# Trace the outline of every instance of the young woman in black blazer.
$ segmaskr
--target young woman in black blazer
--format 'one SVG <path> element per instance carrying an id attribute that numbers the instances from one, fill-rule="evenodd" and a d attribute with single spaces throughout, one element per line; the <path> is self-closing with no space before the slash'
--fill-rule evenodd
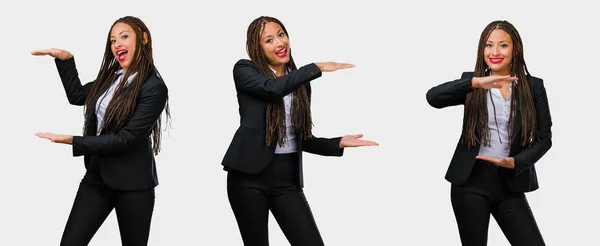
<path id="1" fill-rule="evenodd" d="M 493 21 L 483 31 L 480 38 L 475 71 L 463 73 L 460 79 L 441 84 L 430 89 L 427 93 L 427 100 L 432 107 L 441 108 L 458 105 L 464 105 L 464 115 L 462 133 L 445 178 L 452 183 L 451 192 L 451 200 L 463 245 L 486 245 L 490 214 L 492 214 L 507 238 L 512 245 L 540 246 L 545 244 L 524 194 L 538 189 L 538 183 L 534 164 L 551 148 L 551 128 L 552 124 L 546 92 L 542 79 L 530 75 L 523 57 L 523 45 L 519 34 L 513 25 L 506 21 Z"/>
<path id="2" fill-rule="evenodd" d="M 234 66 L 233 73 L 239 106 L 240 124 L 224 157 L 222 164 L 228 172 L 227 187 L 229 201 L 237 222 L 245 246 L 268 245 L 268 213 L 271 211 L 291 245 L 324 245 L 303 191 L 302 162 L 302 151 L 325 156 L 342 156 L 344 148 L 378 145 L 374 142 L 360 139 L 362 135 L 351 135 L 334 138 L 319 138 L 312 135 L 312 124 L 310 108 L 310 100 L 311 90 L 309 82 L 321 76 L 322 72 L 332 72 L 339 69 L 352 68 L 351 64 L 330 62 L 312 63 L 297 69 L 292 57 L 288 37 L 288 33 L 283 24 L 275 18 L 262 16 L 256 19 L 250 24 L 247 33 L 247 50 L 250 60 L 240 59 Z"/>
<path id="3" fill-rule="evenodd" d="M 85 123 L 83 136 L 47 133 L 36 133 L 39 137 L 48 139 L 56 143 L 69 144 L 73 146 L 73 156 L 84 156 L 84 162 L 87 170 L 81 182 L 68 220 L 60 244 L 72 246 L 87 245 L 113 208 L 116 212 L 123 245 L 147 245 L 155 198 L 154 189 L 158 184 L 154 155 L 159 153 L 161 134 L 161 115 L 164 109 L 169 118 L 168 99 L 168 90 L 153 62 L 151 34 L 145 24 L 136 17 L 126 16 L 115 21 L 108 34 L 103 61 L 97 79 L 82 86 L 72 53 L 64 50 L 52 49 L 33 51 L 32 55 L 48 55 L 54 57 L 68 100 L 71 104 L 85 106 Z"/>

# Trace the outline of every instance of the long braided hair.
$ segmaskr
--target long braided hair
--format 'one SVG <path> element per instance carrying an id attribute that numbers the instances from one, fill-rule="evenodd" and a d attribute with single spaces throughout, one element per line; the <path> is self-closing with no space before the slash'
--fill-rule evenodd
<path id="1" fill-rule="evenodd" d="M 511 75 L 516 75 L 518 82 L 511 85 L 516 96 L 511 96 L 511 107 L 508 124 L 509 128 L 508 133 L 511 146 L 512 140 L 515 111 L 516 107 L 520 107 L 522 126 L 520 146 L 530 146 L 538 137 L 536 117 L 536 112 L 527 77 L 530 74 L 526 65 L 523 54 L 523 46 L 521 38 L 515 27 L 510 23 L 506 21 L 494 21 L 487 25 L 481 34 L 478 47 L 477 58 L 474 74 L 475 77 L 482 77 L 487 76 L 486 72 L 489 68 L 485 62 L 484 51 L 488 39 L 492 31 L 497 30 L 502 30 L 509 34 L 513 42 L 513 50 L 511 66 Z M 487 89 L 477 89 L 467 95 L 465 105 L 465 112 L 463 120 L 463 129 L 464 143 L 470 147 L 475 147 L 482 144 L 489 146 L 491 134 L 488 125 L 488 115 L 486 101 Z M 477 126 L 480 126 L 480 132 L 476 132 Z"/>
<path id="2" fill-rule="evenodd" d="M 284 25 L 277 18 L 266 16 L 261 16 L 253 21 L 249 26 L 247 32 L 247 36 L 246 47 L 249 57 L 264 76 L 275 78 L 277 77 L 270 68 L 267 61 L 260 44 L 261 34 L 266 24 L 270 22 L 274 22 L 281 26 L 284 33 L 289 37 L 288 33 Z M 302 86 L 292 94 L 293 98 L 291 109 L 291 119 L 293 127 L 293 131 L 297 134 L 303 131 L 305 139 L 312 137 L 312 124 L 310 104 L 306 87 Z M 286 139 L 286 132 L 285 111 L 283 99 L 279 99 L 274 101 L 269 101 L 266 112 L 266 145 L 271 147 L 272 139 L 277 135 L 277 143 L 282 147 Z M 295 64 L 290 51 L 290 61 L 285 64 L 286 70 L 296 70 L 297 68 Z"/>
<path id="3" fill-rule="evenodd" d="M 149 30 L 145 24 L 138 18 L 130 16 L 125 16 L 115 21 L 109 31 L 102 63 L 94 84 L 86 100 L 85 112 L 95 109 L 95 98 L 115 81 L 118 77 L 117 72 L 121 69 L 120 65 L 112 53 L 110 35 L 112 28 L 118 23 L 123 23 L 129 25 L 134 31 L 136 35 L 136 47 L 131 64 L 125 73 L 122 81 L 126 81 L 133 74 L 137 72 L 137 74 L 128 86 L 122 82 L 117 88 L 113 97 L 107 107 L 100 130 L 102 134 L 114 133 L 123 128 L 135 111 L 137 99 L 145 80 L 153 74 L 162 79 L 157 69 L 154 64 L 152 52 L 152 39 Z M 152 129 L 153 151 L 156 156 L 160 151 L 162 114 Z M 170 116 L 170 112 L 167 98 L 165 110 L 168 123 Z M 86 116 L 84 127 L 84 131 L 90 126 Z"/>

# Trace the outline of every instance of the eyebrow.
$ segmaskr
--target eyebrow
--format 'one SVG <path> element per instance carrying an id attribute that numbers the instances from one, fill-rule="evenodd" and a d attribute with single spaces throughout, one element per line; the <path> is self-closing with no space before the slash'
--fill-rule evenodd
<path id="1" fill-rule="evenodd" d="M 510 42 L 508 40 L 503 40 L 497 43 Z M 485 43 L 493 43 L 493 42 L 489 40 Z"/>
<path id="2" fill-rule="evenodd" d="M 120 35 L 124 32 L 128 32 L 128 30 L 124 30 L 122 31 L 117 35 Z M 115 36 L 111 35 L 110 38 L 111 36 L 111 38 Z"/>
<path id="3" fill-rule="evenodd" d="M 267 35 L 262 38 L 263 40 L 269 37 L 272 37 L 272 35 L 268 34 L 270 35 Z M 277 31 L 278 35 L 280 32 L 283 32 L 283 29 L 281 28 Z"/>

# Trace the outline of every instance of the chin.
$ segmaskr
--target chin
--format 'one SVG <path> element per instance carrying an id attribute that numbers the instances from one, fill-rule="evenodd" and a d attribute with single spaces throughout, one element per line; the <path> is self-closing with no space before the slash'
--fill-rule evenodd
<path id="1" fill-rule="evenodd" d="M 499 64 L 488 64 L 488 66 L 490 69 L 490 70 L 495 72 L 500 71 L 502 70 L 503 66 Z"/>
<path id="2" fill-rule="evenodd" d="M 126 68 L 127 70 L 130 64 L 127 62 L 122 63 L 120 64 L 121 68 L 126 70 Z"/>
<path id="3" fill-rule="evenodd" d="M 492 70 L 495 71 L 504 71 L 509 70 L 510 72 L 510 68 L 507 66 L 495 66 L 497 67 L 492 67 Z"/>

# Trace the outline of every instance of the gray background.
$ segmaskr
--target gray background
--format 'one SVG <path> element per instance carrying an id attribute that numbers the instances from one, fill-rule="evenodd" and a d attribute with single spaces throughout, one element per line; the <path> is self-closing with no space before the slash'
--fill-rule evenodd
<path id="1" fill-rule="evenodd" d="M 0 183 L 2 197 L 0 204 L 0 245 L 58 245 L 78 184 L 84 173 L 83 158 L 72 158 L 70 146 L 51 143 L 33 136 L 38 130 L 80 135 L 83 121 L 83 108 L 68 105 L 54 63 L 50 57 L 32 57 L 31 50 L 54 47 L 67 49 L 74 54 L 82 81 L 93 81 L 98 71 L 110 25 L 125 14 L 141 17 L 153 34 L 155 61 L 169 88 L 173 120 L 172 129 L 164 136 L 163 151 L 157 158 L 160 184 L 156 190 L 156 203 L 149 245 L 241 245 L 240 236 L 226 197 L 225 178 L 220 162 L 238 124 L 237 105 L 232 77 L 233 63 L 245 57 L 245 35 L 248 24 L 261 14 L 278 17 L 287 27 L 295 60 L 300 65 L 318 61 L 352 62 L 356 68 L 326 74 L 312 83 L 315 135 L 327 137 L 364 132 L 366 139 L 378 141 L 382 146 L 347 150 L 342 159 L 305 155 L 305 191 L 326 245 L 460 245 L 449 197 L 450 184 L 443 178 L 460 132 L 463 107 L 436 110 L 426 103 L 425 94 L 430 87 L 456 78 L 474 67 L 478 38 L 484 26 L 495 19 L 506 19 L 513 23 L 522 35 L 527 63 L 532 74 L 544 79 L 553 118 L 553 147 L 537 164 L 541 189 L 527 195 L 547 245 L 589 245 L 597 243 L 599 211 L 596 196 L 598 164 L 597 98 L 598 83 L 598 14 L 591 5 L 573 1 L 563 4 L 528 1 L 354 1 L 217 1 L 196 3 L 170 0 L 152 3 L 148 1 L 14 1 L 2 4 L 0 15 L 2 54 L 2 137 Z M 90 245 L 121 245 L 114 212 L 99 230 Z M 490 223 L 489 245 L 509 245 L 493 219 Z M 288 245 L 275 221 L 270 219 L 271 245 Z"/>

